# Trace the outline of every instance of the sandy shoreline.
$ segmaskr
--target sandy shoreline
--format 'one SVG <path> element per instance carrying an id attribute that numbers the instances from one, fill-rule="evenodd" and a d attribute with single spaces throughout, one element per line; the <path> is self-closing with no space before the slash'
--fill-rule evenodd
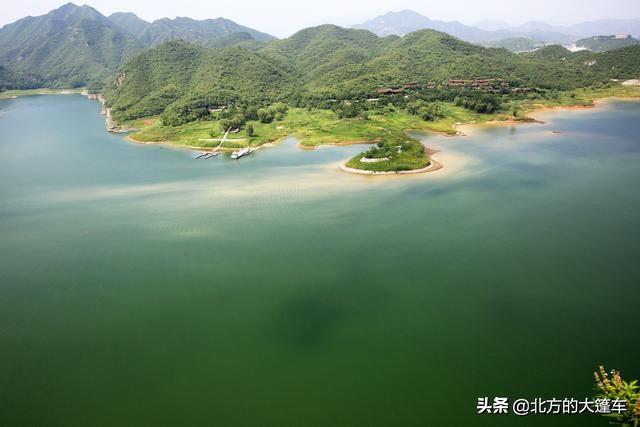
<path id="1" fill-rule="evenodd" d="M 399 175 L 418 174 L 423 173 L 434 172 L 439 170 L 443 168 L 444 166 L 435 160 L 431 156 L 430 160 L 430 164 L 424 168 L 412 170 L 404 171 L 393 171 L 383 172 L 364 170 L 360 169 L 350 168 L 345 165 L 340 166 L 340 170 L 350 173 L 354 174 L 365 175 Z"/>
<path id="2" fill-rule="evenodd" d="M 537 108 L 532 109 L 525 112 L 527 120 L 507 120 L 503 121 L 495 120 L 477 123 L 464 123 L 454 126 L 457 131 L 458 129 L 463 136 L 472 135 L 474 129 L 481 129 L 482 126 L 499 126 L 506 125 L 511 126 L 525 124 L 547 124 L 547 122 L 539 118 L 540 114 L 556 111 L 567 110 L 567 111 L 576 110 L 584 110 L 597 108 L 598 106 L 612 102 L 619 101 L 640 102 L 640 96 L 608 96 L 610 97 L 595 98 L 591 105 L 576 105 L 564 106 L 560 105 L 554 106 L 545 106 L 541 105 Z"/>

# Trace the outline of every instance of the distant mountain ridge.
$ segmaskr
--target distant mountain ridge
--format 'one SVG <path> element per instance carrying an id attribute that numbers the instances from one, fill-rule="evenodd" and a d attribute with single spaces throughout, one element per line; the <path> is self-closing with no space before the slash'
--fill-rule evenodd
<path id="1" fill-rule="evenodd" d="M 110 15 L 108 19 L 120 29 L 125 32 L 137 38 L 139 38 L 152 23 L 143 20 L 133 13 L 129 12 L 117 12 Z"/>
<path id="2" fill-rule="evenodd" d="M 453 36 L 472 43 L 482 43 L 493 42 L 508 38 L 526 38 L 531 40 L 543 42 L 568 43 L 581 38 L 602 34 L 609 34 L 626 33 L 636 36 L 640 36 L 640 18 L 624 20 L 620 19 L 606 19 L 580 23 L 565 27 L 553 25 L 537 21 L 533 21 L 517 26 L 512 26 L 500 21 L 480 21 L 474 26 L 466 25 L 456 21 L 447 22 L 430 19 L 409 9 L 397 12 L 390 12 L 371 19 L 363 23 L 352 26 L 352 28 L 369 30 L 380 36 L 397 35 L 401 36 L 422 29 L 431 29 L 448 33 Z"/>
<path id="3" fill-rule="evenodd" d="M 582 48 L 597 52 L 602 52 L 640 44 L 640 40 L 631 37 L 623 38 L 619 38 L 614 35 L 608 36 L 598 36 L 586 38 L 576 41 L 575 44 L 577 48 Z"/>
<path id="4" fill-rule="evenodd" d="M 390 12 L 367 21 L 361 24 L 353 25 L 352 28 L 357 29 L 364 29 L 372 32 L 381 37 L 392 35 L 402 36 L 423 29 L 430 29 L 443 32 L 466 41 L 485 41 L 489 39 L 486 31 L 473 27 L 465 25 L 455 21 L 446 22 L 442 21 L 432 20 L 416 12 L 409 10 L 404 10 L 397 12 Z"/>
<path id="5" fill-rule="evenodd" d="M 72 87 L 90 85 L 101 85 L 113 76 L 115 71 L 124 61 L 147 48 L 169 40 L 182 39 L 207 47 L 222 47 L 240 43 L 261 42 L 274 39 L 274 37 L 223 18 L 211 19 L 199 21 L 188 18 L 160 19 L 149 24 L 132 13 L 115 13 L 107 17 L 90 6 L 68 3 L 42 16 L 24 18 L 0 28 L 0 65 L 3 71 L 0 75 L 0 87 Z"/>
<path id="6" fill-rule="evenodd" d="M 140 41 L 148 46 L 154 46 L 163 42 L 170 40 L 180 39 L 193 42 L 205 46 L 209 45 L 216 39 L 238 33 L 243 33 L 248 34 L 254 39 L 258 41 L 266 41 L 276 39 L 272 36 L 238 24 L 228 19 L 223 18 L 207 19 L 199 21 L 194 19 L 182 17 L 178 17 L 173 19 L 165 18 L 159 19 L 149 24 L 139 36 Z"/>
<path id="7" fill-rule="evenodd" d="M 113 13 L 108 19 L 124 31 L 136 37 L 146 46 L 153 46 L 169 40 L 181 39 L 203 45 L 210 45 L 220 38 L 239 33 L 247 34 L 257 41 L 266 41 L 276 39 L 273 36 L 238 24 L 233 21 L 223 18 L 197 20 L 186 17 L 166 18 L 159 19 L 150 23 L 141 19 L 132 13 Z"/>

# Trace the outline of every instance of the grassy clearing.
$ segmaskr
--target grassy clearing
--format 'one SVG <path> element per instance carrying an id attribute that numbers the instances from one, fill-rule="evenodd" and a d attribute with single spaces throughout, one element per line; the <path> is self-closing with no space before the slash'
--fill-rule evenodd
<path id="1" fill-rule="evenodd" d="M 486 115 L 476 114 L 454 105 L 444 104 L 446 118 L 433 122 L 427 122 L 402 111 L 385 115 L 371 115 L 368 120 L 359 118 L 349 119 L 340 119 L 330 110 L 309 110 L 294 108 L 290 109 L 283 120 L 267 124 L 254 121 L 247 122 L 254 126 L 254 135 L 249 137 L 243 128 L 238 134 L 229 134 L 229 139 L 243 139 L 242 145 L 257 146 L 270 142 L 274 142 L 291 135 L 295 136 L 303 146 L 310 147 L 326 144 L 335 144 L 359 142 L 374 142 L 383 141 L 400 142 L 407 141 L 406 130 L 422 130 L 455 134 L 454 124 L 475 121 L 483 121 L 494 119 L 496 115 Z M 141 120 L 130 121 L 124 125 L 140 129 L 131 135 L 133 139 L 143 142 L 160 141 L 198 147 L 209 147 L 216 146 L 218 142 L 210 140 L 222 138 L 222 132 L 218 121 L 202 121 L 189 123 L 181 126 L 163 126 L 157 116 Z"/>
<path id="2" fill-rule="evenodd" d="M 396 146 L 404 143 L 405 147 L 401 153 L 394 153 L 389 161 L 377 163 L 363 163 L 359 161 L 362 155 L 356 156 L 347 163 L 349 167 L 378 171 L 397 171 L 423 168 L 429 164 L 429 159 L 425 154 L 421 143 L 407 135 L 406 131 L 413 130 L 431 131 L 455 134 L 455 123 L 479 122 L 495 119 L 497 115 L 485 115 L 474 113 L 452 104 L 443 104 L 445 118 L 434 122 L 426 122 L 417 117 L 401 111 L 384 115 L 372 115 L 368 118 L 339 119 L 334 112 L 327 110 L 311 110 L 291 108 L 282 120 L 267 124 L 254 121 L 250 122 L 254 128 L 254 135 L 249 137 L 243 128 L 239 133 L 230 135 L 223 148 L 254 147 L 281 140 L 291 135 L 297 138 L 301 146 L 314 147 L 325 144 L 370 143 L 384 142 Z M 162 141 L 180 145 L 202 148 L 212 148 L 217 147 L 222 136 L 219 121 L 202 121 L 190 123 L 180 126 L 163 126 L 157 116 L 147 119 L 128 122 L 124 125 L 140 129 L 131 135 L 134 140 L 142 142 Z"/>

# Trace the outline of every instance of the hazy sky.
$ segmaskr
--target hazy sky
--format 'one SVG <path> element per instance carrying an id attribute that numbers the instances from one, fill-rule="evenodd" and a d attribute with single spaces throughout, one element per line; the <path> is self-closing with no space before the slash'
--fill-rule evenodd
<path id="1" fill-rule="evenodd" d="M 405 9 L 412 9 L 432 19 L 445 20 L 455 20 L 468 24 L 487 19 L 505 21 L 516 25 L 531 20 L 540 20 L 557 24 L 566 24 L 603 18 L 625 18 L 640 17 L 640 0 L 539 0 L 527 2 L 515 0 L 484 0 L 480 1 L 462 0 L 332 0 L 311 1 L 299 0 L 213 0 L 206 1 L 186 0 L 171 1 L 149 0 L 134 1 L 128 0 L 91 0 L 85 2 L 106 15 L 118 11 L 129 11 L 148 21 L 164 17 L 186 16 L 197 19 L 225 17 L 247 26 L 281 37 L 287 36 L 302 28 L 325 23 L 332 23 L 344 26 L 360 22 L 383 13 Z M 65 0 L 3 0 L 0 26 L 29 15 L 41 15 L 64 4 Z M 85 3 L 80 0 L 75 4 Z"/>

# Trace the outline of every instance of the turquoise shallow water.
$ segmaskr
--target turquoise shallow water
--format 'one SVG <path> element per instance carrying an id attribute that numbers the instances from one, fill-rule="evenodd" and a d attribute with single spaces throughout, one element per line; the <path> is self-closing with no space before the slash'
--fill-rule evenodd
<path id="1" fill-rule="evenodd" d="M 476 399 L 481 396 L 584 398 L 592 394 L 592 370 L 601 363 L 640 378 L 638 325 L 640 208 L 640 103 L 614 102 L 593 110 L 544 113 L 547 124 L 476 128 L 468 138 L 425 137 L 426 144 L 440 149 L 444 172 L 415 177 L 361 177 L 341 173 L 336 167 L 363 147 L 326 147 L 310 152 L 297 149 L 293 140 L 235 162 L 228 159 L 192 160 L 190 152 L 162 146 L 136 146 L 105 132 L 98 104 L 78 96 L 42 96 L 0 101 L 0 423 L 7 426 L 53 426 L 176 425 L 257 426 L 536 425 L 600 426 L 607 422 L 594 416 L 513 418 L 475 415 Z"/>

